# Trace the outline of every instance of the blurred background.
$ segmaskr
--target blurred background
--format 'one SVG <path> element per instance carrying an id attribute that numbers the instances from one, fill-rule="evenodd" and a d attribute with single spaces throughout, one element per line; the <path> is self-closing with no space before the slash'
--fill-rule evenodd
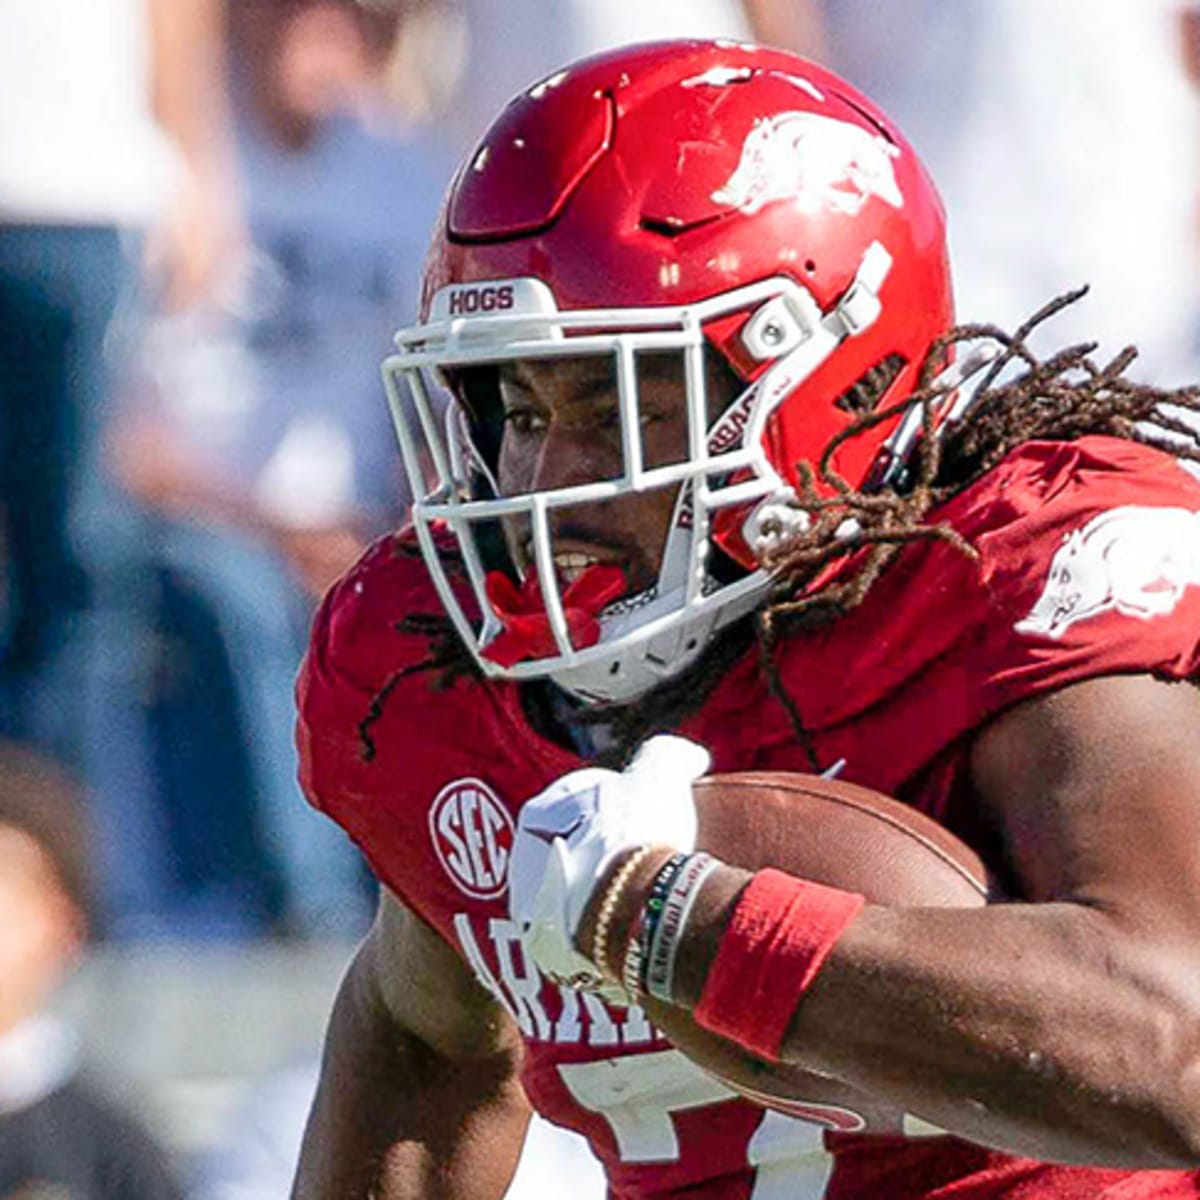
<path id="1" fill-rule="evenodd" d="M 0 0 L 0 1200 L 52 1183 L 74 1196 L 285 1197 L 331 995 L 374 906 L 371 880 L 343 835 L 305 806 L 294 780 L 291 688 L 316 600 L 370 539 L 403 519 L 408 499 L 377 373 L 394 329 L 412 320 L 424 247 L 449 175 L 508 96 L 580 54 L 624 42 L 685 34 L 757 39 L 815 56 L 847 76 L 894 117 L 929 164 L 947 202 L 961 317 L 1014 327 L 1050 298 L 1087 283 L 1092 291 L 1039 335 L 1059 342 L 1097 339 L 1103 359 L 1137 343 L 1136 378 L 1174 386 L 1199 376 L 1200 16 L 1178 0 L 432 0 Z M 554 1172 L 569 1171 L 577 1195 L 602 1191 L 576 1147 L 539 1128 L 513 1195 L 547 1195 Z"/>

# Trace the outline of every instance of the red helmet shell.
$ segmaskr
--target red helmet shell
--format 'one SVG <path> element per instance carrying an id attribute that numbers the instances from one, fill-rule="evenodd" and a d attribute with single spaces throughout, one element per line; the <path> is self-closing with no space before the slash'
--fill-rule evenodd
<path id="1" fill-rule="evenodd" d="M 905 362 L 888 396 L 907 394 L 932 340 L 954 322 L 942 206 L 935 189 L 916 153 L 882 113 L 844 81 L 816 64 L 774 49 L 722 42 L 682 41 L 636 45 L 584 60 L 533 86 L 507 106 L 452 182 L 432 244 L 423 289 L 423 317 L 436 290 L 448 284 L 532 276 L 546 281 L 562 310 L 689 304 L 773 276 L 792 277 L 828 311 L 845 294 L 872 243 L 881 243 L 893 261 L 879 294 L 883 312 L 869 328 L 849 338 L 779 406 L 767 429 L 767 452 L 779 474 L 794 484 L 797 460 L 816 462 L 830 438 L 854 418 L 834 402 L 879 361 L 896 354 Z M 798 178 L 794 193 L 759 195 L 734 183 L 741 164 L 754 154 L 756 131 L 778 132 L 786 144 L 789 120 L 823 129 L 808 114 L 858 129 L 891 164 L 885 183 L 842 167 L 825 177 Z M 833 466 L 854 485 L 862 482 L 890 431 L 890 422 L 841 446 Z M 742 375 L 752 378 L 767 367 L 746 354 L 739 335 L 743 321 L 726 319 L 707 332 Z"/>

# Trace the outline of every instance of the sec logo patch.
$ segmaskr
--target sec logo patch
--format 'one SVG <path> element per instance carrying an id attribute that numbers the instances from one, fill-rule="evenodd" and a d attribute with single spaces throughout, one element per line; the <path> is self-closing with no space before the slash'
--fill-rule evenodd
<path id="1" fill-rule="evenodd" d="M 430 809 L 429 824 L 433 845 L 440 862 L 456 886 L 468 896 L 479 899 L 492 899 L 501 895 L 507 884 L 507 873 L 515 832 L 511 816 L 488 785 L 478 779 L 467 778 L 451 782 L 437 794 Z"/>

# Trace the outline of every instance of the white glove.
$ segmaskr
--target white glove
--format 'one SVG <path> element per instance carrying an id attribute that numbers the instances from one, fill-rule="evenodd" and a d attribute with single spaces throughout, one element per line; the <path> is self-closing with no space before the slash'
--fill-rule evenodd
<path id="1" fill-rule="evenodd" d="M 574 948 L 574 935 L 596 884 L 615 855 L 628 848 L 648 844 L 664 844 L 686 852 L 695 848 L 697 821 L 691 786 L 711 765 L 708 750 L 679 736 L 659 735 L 644 744 L 624 772 L 587 767 L 562 776 L 521 808 L 510 864 L 509 885 L 510 915 L 522 930 L 525 948 L 544 973 L 557 981 L 600 992 L 606 999 L 626 1004 L 630 1001 L 621 988 L 603 983 L 594 963 Z"/>

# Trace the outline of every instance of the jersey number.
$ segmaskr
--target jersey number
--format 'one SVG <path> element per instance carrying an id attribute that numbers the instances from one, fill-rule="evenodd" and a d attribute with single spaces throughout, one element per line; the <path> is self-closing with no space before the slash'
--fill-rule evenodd
<path id="1" fill-rule="evenodd" d="M 681 1152 L 672 1114 L 736 1098 L 733 1091 L 697 1067 L 676 1049 L 575 1064 L 560 1064 L 559 1069 L 564 1084 L 581 1106 L 603 1117 L 612 1131 L 621 1160 L 628 1163 L 675 1161 Z M 824 1147 L 822 1128 L 766 1109 L 747 1147 L 747 1163 L 757 1174 L 751 1200 L 820 1200 L 832 1168 L 832 1158 Z"/>

